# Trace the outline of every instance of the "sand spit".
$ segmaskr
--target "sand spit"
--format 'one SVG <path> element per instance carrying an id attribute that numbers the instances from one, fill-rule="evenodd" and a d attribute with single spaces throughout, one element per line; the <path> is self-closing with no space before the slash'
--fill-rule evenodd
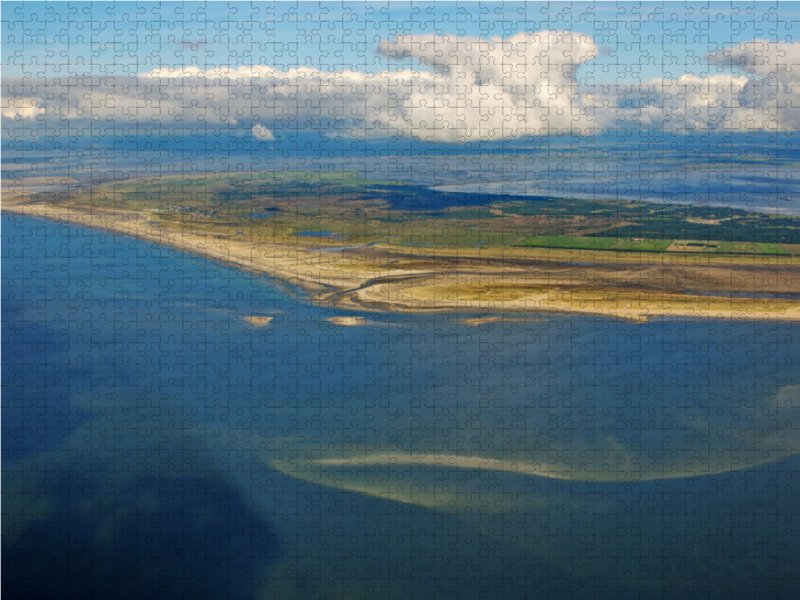
<path id="1" fill-rule="evenodd" d="M 493 312 L 540 314 L 549 313 L 596 315 L 643 323 L 660 317 L 679 317 L 765 321 L 800 321 L 800 300 L 782 299 L 768 297 L 744 297 L 736 293 L 700 294 L 629 285 L 624 287 L 605 285 L 554 285 L 545 279 L 499 273 L 450 273 L 425 276 L 412 276 L 381 281 L 379 285 L 367 285 L 342 295 L 338 306 L 360 309 L 370 308 L 402 312 L 424 312 L 489 310 Z M 472 326 L 510 318 L 506 315 L 490 319 L 468 319 L 467 324 Z M 795 275 L 796 285 L 800 285 L 800 279 Z"/>
<path id="2" fill-rule="evenodd" d="M 236 267 L 261 273 L 298 285 L 320 304 L 343 309 L 406 312 L 489 311 L 493 313 L 545 313 L 588 314 L 640 322 L 665 316 L 755 320 L 800 320 L 800 300 L 770 297 L 778 293 L 800 294 L 800 262 L 790 257 L 684 257 L 648 255 L 637 263 L 630 257 L 596 253 L 596 262 L 586 263 L 586 256 L 564 252 L 543 254 L 539 251 L 454 249 L 421 251 L 382 243 L 348 252 L 317 252 L 318 246 L 298 238 L 271 243 L 194 231 L 189 223 L 176 230 L 153 224 L 149 212 L 80 209 L 24 201 L 19 197 L 4 198 L 3 212 L 24 214 L 127 235 Z M 346 317 L 336 325 L 361 325 L 360 317 Z M 471 325 L 497 321 L 479 319 Z M 509 316 L 491 318 L 509 320 Z"/>
<path id="3" fill-rule="evenodd" d="M 542 319 L 531 317 L 517 317 L 502 315 L 497 315 L 495 316 L 491 316 L 463 319 L 462 318 L 461 323 L 471 326 L 479 326 L 487 324 L 496 323 L 529 322 L 541 321 Z"/>
<path id="4" fill-rule="evenodd" d="M 358 326 L 367 324 L 368 322 L 364 317 L 350 316 L 342 316 L 338 317 L 332 317 L 325 320 L 335 325 L 340 326 L 348 327 L 349 326 Z"/>
<path id="5" fill-rule="evenodd" d="M 273 321 L 273 317 L 261 316 L 246 316 L 243 320 L 256 326 L 265 326 L 269 324 Z"/>
<path id="6" fill-rule="evenodd" d="M 540 476 L 557 479 L 569 479 L 564 474 L 553 470 L 547 466 L 528 462 L 499 460 L 481 457 L 469 457 L 447 454 L 414 454 L 398 452 L 395 453 L 372 454 L 347 458 L 323 459 L 317 460 L 312 463 L 321 467 L 363 467 L 387 465 L 391 466 L 412 465 L 477 470 L 504 471 Z"/>
<path id="7" fill-rule="evenodd" d="M 753 464 L 732 456 L 723 461 L 712 456 L 702 457 L 699 463 L 672 464 L 668 462 L 659 465 L 648 464 L 645 456 L 641 457 L 644 467 L 637 466 L 640 461 L 630 464 L 630 451 L 620 450 L 595 466 L 585 463 L 572 465 L 569 460 L 559 460 L 551 463 L 537 462 L 529 459 L 513 460 L 432 452 L 428 453 L 413 453 L 398 451 L 371 453 L 347 457 L 321 458 L 304 461 L 270 461 L 271 466 L 282 472 L 306 481 L 327 484 L 331 479 L 322 476 L 324 472 L 339 474 L 338 480 L 345 489 L 360 490 L 358 485 L 353 486 L 359 475 L 362 482 L 376 481 L 386 488 L 386 475 L 393 470 L 404 473 L 411 485 L 422 476 L 413 474 L 413 469 L 418 468 L 419 472 L 443 469 L 487 471 L 500 471 L 560 480 L 604 482 L 631 481 L 684 478 L 688 476 L 705 476 L 752 468 Z M 765 454 L 757 464 L 762 464 L 790 456 L 792 452 L 788 450 L 780 450 L 772 454 Z M 628 469 L 606 468 L 617 464 L 628 464 Z"/>

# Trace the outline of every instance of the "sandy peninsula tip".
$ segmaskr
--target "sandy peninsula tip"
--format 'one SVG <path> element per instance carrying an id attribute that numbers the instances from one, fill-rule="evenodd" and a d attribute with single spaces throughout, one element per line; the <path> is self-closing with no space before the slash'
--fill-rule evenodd
<path id="1" fill-rule="evenodd" d="M 244 317 L 245 321 L 254 325 L 255 326 L 265 326 L 273 321 L 273 317 L 265 316 L 248 316 Z"/>
<path id="2" fill-rule="evenodd" d="M 496 323 L 527 322 L 542 321 L 542 319 L 532 317 L 528 318 L 524 316 L 517 317 L 503 316 L 484 316 L 486 317 L 469 318 L 460 320 L 462 323 L 469 326 L 480 326 L 485 324 Z"/>
<path id="3" fill-rule="evenodd" d="M 344 316 L 340 317 L 332 317 L 325 320 L 335 325 L 340 326 L 346 327 L 351 326 L 357 326 L 364 325 L 368 323 L 364 317 L 348 316 Z"/>

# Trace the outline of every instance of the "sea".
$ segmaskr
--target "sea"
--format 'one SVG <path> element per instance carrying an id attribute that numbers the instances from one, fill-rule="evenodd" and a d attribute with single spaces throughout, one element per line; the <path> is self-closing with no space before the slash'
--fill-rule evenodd
<path id="1" fill-rule="evenodd" d="M 369 180 L 409 183 L 428 193 L 482 195 L 494 201 L 505 196 L 540 198 L 578 198 L 599 201 L 646 201 L 691 206 L 723 207 L 781 215 L 800 215 L 800 150 L 797 132 L 727 132 L 699 131 L 687 136 L 656 129 L 615 129 L 593 137 L 553 136 L 454 144 L 424 142 L 412 139 L 377 140 L 344 138 L 339 131 L 298 131 L 268 142 L 248 135 L 233 135 L 227 127 L 216 131 L 209 125 L 203 132 L 155 127 L 102 129 L 92 134 L 63 134 L 53 127 L 37 137 L 7 136 L 2 141 L 3 154 L 2 177 L 4 185 L 24 186 L 27 192 L 84 190 L 97 182 L 178 175 L 191 178 L 212 173 L 233 173 L 307 171 L 349 171 Z M 442 208 L 434 204 L 425 208 Z"/>
<path id="2" fill-rule="evenodd" d="M 286 282 L 129 237 L 35 218 L 2 216 L 2 590 L 4 598 L 273 598 L 300 599 L 800 598 L 800 323 L 667 318 L 638 323 L 586 315 L 528 314 L 516 320 L 473 322 L 486 313 L 407 314 L 339 311 L 318 305 Z M 334 316 L 362 316 L 367 324 L 344 328 L 327 321 Z M 268 324 L 248 322 L 251 316 L 273 317 Z"/>

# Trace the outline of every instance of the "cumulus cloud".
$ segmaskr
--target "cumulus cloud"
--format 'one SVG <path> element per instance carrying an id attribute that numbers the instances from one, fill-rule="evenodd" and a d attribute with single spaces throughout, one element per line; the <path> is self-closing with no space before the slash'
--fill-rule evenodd
<path id="1" fill-rule="evenodd" d="M 748 82 L 740 97 L 741 105 L 732 117 L 741 129 L 794 130 L 800 128 L 800 99 L 796 96 L 795 91 L 800 92 L 800 43 L 772 42 L 761 40 L 731 46 L 709 53 L 707 57 L 710 64 L 731 67 L 749 75 Z"/>
<path id="2" fill-rule="evenodd" d="M 266 127 L 260 124 L 256 124 L 252 129 L 252 134 L 255 138 L 267 141 L 274 141 L 275 137 L 272 131 Z"/>
<path id="3" fill-rule="evenodd" d="M 615 91 L 618 110 L 601 112 L 601 122 L 604 127 L 660 128 L 681 133 L 688 133 L 695 130 L 739 130 L 738 114 L 741 96 L 750 79 L 729 75 L 716 75 L 705 77 L 697 77 L 693 75 L 685 75 L 675 80 L 658 78 L 641 85 L 618 86 Z"/>
<path id="4" fill-rule="evenodd" d="M 391 99 L 396 100 L 396 115 L 416 137 L 450 141 L 477 139 L 495 139 L 556 133 L 590 133 L 594 127 L 592 115 L 586 109 L 578 92 L 575 71 L 577 66 L 597 56 L 597 46 L 589 36 L 563 31 L 543 31 L 535 34 L 521 33 L 505 39 L 484 40 L 479 38 L 429 35 L 397 36 L 395 40 L 381 42 L 377 52 L 395 60 L 414 60 L 432 69 L 432 73 L 409 70 L 408 74 L 389 83 L 388 90 Z"/>
<path id="5" fill-rule="evenodd" d="M 793 99 L 795 86 L 800 84 L 800 45 L 758 41 L 728 47 L 708 55 L 709 64 L 733 67 L 738 74 L 686 75 L 674 80 L 658 79 L 635 85 L 598 84 L 587 88 L 577 85 L 576 69 L 598 56 L 599 49 L 589 36 L 567 31 L 544 31 L 536 33 L 520 33 L 504 39 L 411 34 L 380 42 L 376 52 L 388 62 L 379 74 L 348 70 L 330 72 L 304 67 L 282 70 L 262 65 L 202 69 L 196 66 L 158 69 L 138 75 L 110 75 L 49 79 L 3 79 L 2 117 L 24 127 L 33 120 L 58 129 L 64 121 L 90 121 L 111 126 L 193 127 L 207 125 L 251 132 L 254 137 L 270 141 L 282 130 L 318 130 L 344 137 L 367 138 L 405 137 L 444 142 L 505 139 L 561 133 L 588 135 L 610 128 L 658 127 L 680 132 L 700 130 L 768 130 L 800 128 L 800 102 Z"/>
<path id="6" fill-rule="evenodd" d="M 28 120 L 33 119 L 45 113 L 45 109 L 39 106 L 40 102 L 39 98 L 23 97 L 9 97 L 4 100 L 0 113 L 4 117 L 12 119 L 24 119 Z"/>
<path id="7" fill-rule="evenodd" d="M 282 71 L 266 66 L 200 69 L 194 66 L 158 69 L 130 78 L 108 75 L 100 79 L 80 78 L 67 82 L 51 82 L 45 99 L 49 119 L 89 119 L 116 125 L 132 122 L 169 127 L 192 123 L 216 123 L 252 129 L 262 120 L 290 129 L 319 129 L 353 137 L 410 137 L 434 141 L 458 141 L 507 138 L 563 132 L 589 133 L 595 125 L 577 90 L 575 67 L 597 55 L 597 47 L 588 36 L 562 31 L 545 31 L 534 34 L 521 33 L 503 40 L 447 36 L 402 36 L 380 43 L 378 53 L 392 60 L 409 60 L 409 68 L 391 69 L 375 74 L 351 70 L 327 72 L 304 67 Z M 28 89 L 44 89 L 36 82 L 10 82 L 5 96 L 12 96 Z"/>

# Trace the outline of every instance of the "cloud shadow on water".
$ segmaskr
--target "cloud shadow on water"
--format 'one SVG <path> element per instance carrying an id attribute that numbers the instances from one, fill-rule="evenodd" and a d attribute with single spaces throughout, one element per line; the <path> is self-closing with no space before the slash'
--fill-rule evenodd
<path id="1" fill-rule="evenodd" d="M 127 485 L 118 486 L 111 496 L 78 508 L 64 509 L 62 513 L 31 523 L 22 534 L 3 546 L 3 598 L 86 600 L 150 598 L 249 598 L 265 572 L 282 554 L 282 544 L 273 526 L 252 511 L 245 499 L 235 488 L 207 479 L 172 479 L 148 477 Z"/>

